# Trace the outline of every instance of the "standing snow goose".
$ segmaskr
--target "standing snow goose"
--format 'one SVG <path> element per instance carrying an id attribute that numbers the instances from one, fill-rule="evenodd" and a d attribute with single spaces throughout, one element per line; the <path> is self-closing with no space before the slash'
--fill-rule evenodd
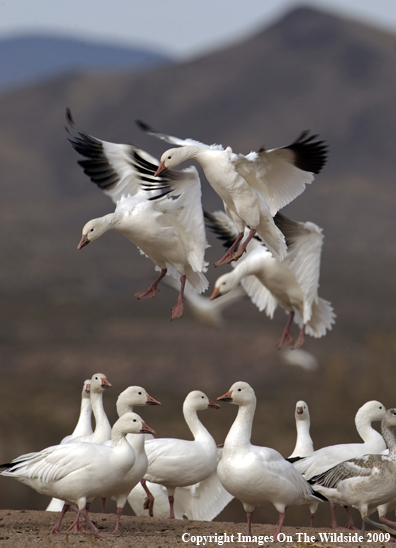
<path id="1" fill-rule="evenodd" d="M 217 468 L 217 447 L 213 438 L 198 418 L 197 411 L 207 409 L 218 409 L 219 405 L 211 401 L 203 392 L 196 390 L 188 394 L 183 405 L 183 414 L 186 422 L 194 438 L 193 441 L 169 438 L 162 438 L 146 440 L 145 449 L 148 459 L 148 470 L 145 476 L 145 480 L 163 485 L 167 488 L 170 511 L 169 518 L 174 518 L 174 494 L 177 487 L 189 486 L 202 481 L 210 476 Z"/>
<path id="2" fill-rule="evenodd" d="M 396 439 L 394 431 L 396 424 L 396 408 L 388 410 L 382 419 L 381 426 L 382 435 L 389 449 L 389 455 L 373 454 L 366 454 L 358 458 L 349 459 L 322 473 L 311 478 L 310 483 L 320 492 L 330 500 L 342 505 L 353 506 L 359 510 L 362 518 L 362 528 L 361 533 L 364 537 L 366 523 L 379 528 L 396 536 L 396 530 L 389 528 L 387 524 L 374 522 L 369 517 L 379 505 L 383 505 L 396 499 Z M 390 522 L 395 527 L 395 523 Z"/>
<path id="3" fill-rule="evenodd" d="M 82 436 L 89 436 L 93 434 L 92 425 L 92 407 L 90 397 L 90 387 L 91 379 L 89 379 L 84 381 L 83 390 L 82 389 L 81 400 L 80 415 L 76 426 L 72 434 L 67 436 L 61 440 L 60 444 L 68 443 L 74 438 Z M 64 503 L 62 500 L 53 498 L 50 502 L 45 511 L 53 511 L 57 512 L 62 510 Z"/>
<path id="4" fill-rule="evenodd" d="M 296 444 L 292 453 L 288 458 L 289 461 L 298 460 L 314 453 L 313 442 L 310 433 L 310 417 L 308 405 L 303 401 L 301 400 L 296 403 L 295 414 L 295 418 L 297 434 Z"/>
<path id="5" fill-rule="evenodd" d="M 246 257 L 238 263 L 232 271 L 221 276 L 217 279 L 211 299 L 219 297 L 230 291 L 240 283 L 254 304 L 272 319 L 278 303 L 290 314 L 286 326 L 276 346 L 280 348 L 294 341 L 289 329 L 293 319 L 301 328 L 293 348 L 298 348 L 304 343 L 305 333 L 313 337 L 319 338 L 325 335 L 335 321 L 335 315 L 331 304 L 318 296 L 320 269 L 320 259 L 323 240 L 322 230 L 313 222 L 295 222 L 278 213 L 273 220 L 285 235 L 288 246 L 288 250 L 285 260 L 281 262 L 274 258 L 262 243 L 254 238 L 248 244 Z M 235 238 L 238 231 L 223 212 L 214 212 L 213 214 L 205 213 L 206 223 L 228 246 Z"/>
<path id="6" fill-rule="evenodd" d="M 76 504 L 78 508 L 78 515 L 69 531 L 77 531 L 80 514 L 84 517 L 86 522 L 95 534 L 101 534 L 92 522 L 86 508 L 87 501 L 96 497 L 108 497 L 115 496 L 118 509 L 124 506 L 129 492 L 128 488 L 120 489 L 120 485 L 124 485 L 124 478 L 135 462 L 135 455 L 132 448 L 126 440 L 127 433 L 153 433 L 152 429 L 145 424 L 136 413 L 126 413 L 113 426 L 111 438 L 112 446 L 102 444 L 82 442 L 73 442 L 50 447 L 37 453 L 31 453 L 14 459 L 7 470 L 3 471 L 2 475 L 12 477 L 24 484 L 30 486 L 41 494 L 52 496 L 66 501 L 60 516 L 50 532 L 52 534 L 60 534 L 59 527 L 64 516 L 71 504 Z M 117 520 L 116 531 L 119 521 L 119 516 L 117 511 Z"/>
<path id="7" fill-rule="evenodd" d="M 387 448 L 383 436 L 371 426 L 372 422 L 382 420 L 386 412 L 384 405 L 377 401 L 373 400 L 364 404 L 357 412 L 355 418 L 355 424 L 358 432 L 364 443 L 339 444 L 322 448 L 316 451 L 310 456 L 294 462 L 294 465 L 304 476 L 308 480 L 325 472 L 331 468 L 345 460 L 353 458 L 358 458 L 366 454 L 378 454 Z M 332 519 L 331 526 L 334 528 L 338 528 L 335 512 L 336 502 L 329 499 L 330 503 Z M 346 527 L 353 530 L 354 526 L 349 510 L 347 510 L 348 520 Z"/>
<path id="8" fill-rule="evenodd" d="M 273 221 L 273 217 L 279 209 L 285 206 L 303 192 L 307 184 L 312 182 L 315 174 L 320 172 L 326 161 L 326 147 L 322 141 L 315 141 L 315 136 L 308 136 L 308 132 L 303 132 L 295 142 L 286 147 L 269 150 L 263 148 L 246 156 L 242 154 L 235 154 L 230 147 L 225 149 L 219 145 L 207 145 L 191 139 L 184 140 L 161 133 L 138 121 L 140 128 L 147 133 L 179 147 L 168 150 L 162 155 L 160 165 L 155 174 L 156 176 L 163 175 L 168 170 L 177 166 L 184 161 L 193 158 L 201 165 L 208 181 L 223 201 L 226 214 L 236 226 L 238 233 L 236 240 L 224 256 L 217 262 L 216 266 L 236 260 L 242 255 L 251 239 L 257 233 L 278 260 L 283 260 L 287 250 L 284 237 Z M 251 229 L 248 236 L 236 251 L 243 238 L 246 225 Z"/>
<path id="9" fill-rule="evenodd" d="M 90 221 L 83 227 L 81 242 L 77 245 L 79 250 L 111 229 L 120 232 L 136 245 L 140 251 L 153 261 L 161 275 L 145 290 L 134 294 L 140 299 L 154 297 L 161 279 L 168 274 L 176 279 L 180 279 L 181 287 L 177 303 L 172 310 L 172 319 L 181 317 L 183 310 L 183 296 L 185 284 L 194 293 L 201 293 L 207 289 L 208 282 L 204 274 L 208 264 L 203 257 L 207 246 L 201 203 L 201 186 L 197 170 L 193 166 L 180 172 L 170 171 L 164 176 L 158 179 L 154 178 L 159 162 L 147 153 L 131 145 L 109 143 L 79 131 L 72 135 L 69 140 L 77 152 L 86 158 L 79 162 L 88 176 L 116 203 L 115 212 Z M 73 123 L 69 115 L 69 123 Z"/>
<path id="10" fill-rule="evenodd" d="M 298 471 L 274 449 L 252 445 L 250 441 L 252 426 L 256 405 L 256 397 L 253 389 L 248 383 L 239 381 L 233 384 L 228 392 L 217 399 L 239 406 L 238 414 L 225 440 L 222 458 L 218 465 L 218 472 L 219 478 L 226 490 L 241 501 L 247 514 L 247 534 L 251 537 L 251 519 L 254 508 L 265 504 L 273 504 L 279 513 L 279 518 L 275 538 L 280 534 L 284 519 L 286 508 L 291 505 L 311 505 L 321 500 L 320 495 L 316 496 L 312 489 Z"/>

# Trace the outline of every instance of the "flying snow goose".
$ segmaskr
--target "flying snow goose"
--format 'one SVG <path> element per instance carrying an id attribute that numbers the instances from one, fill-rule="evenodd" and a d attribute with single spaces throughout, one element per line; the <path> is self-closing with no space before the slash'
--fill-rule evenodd
<path id="1" fill-rule="evenodd" d="M 357 412 L 355 418 L 356 429 L 364 443 L 360 443 L 340 444 L 321 448 L 308 457 L 295 461 L 294 465 L 304 476 L 308 481 L 314 476 L 320 475 L 341 462 L 348 459 L 361 457 L 366 454 L 376 454 L 381 452 L 387 448 L 383 436 L 371 426 L 371 422 L 383 420 L 386 410 L 383 404 L 377 401 L 373 400 L 364 404 Z M 331 524 L 332 528 L 338 528 L 335 512 L 335 503 L 330 499 L 330 503 L 332 519 Z M 346 525 L 347 529 L 353 529 L 354 525 L 349 510 L 347 510 L 348 517 L 348 521 Z"/>
<path id="2" fill-rule="evenodd" d="M 354 506 L 359 510 L 362 518 L 362 526 L 361 535 L 364 535 L 366 523 L 374 526 L 396 536 L 396 529 L 392 529 L 385 523 L 378 523 L 368 518 L 378 506 L 390 502 L 396 498 L 396 440 L 394 430 L 396 426 L 396 408 L 388 410 L 382 419 L 381 426 L 382 435 L 389 449 L 389 455 L 369 454 L 344 461 L 323 473 L 310 478 L 310 483 L 320 492 L 329 499 L 342 505 Z"/>
<path id="3" fill-rule="evenodd" d="M 126 413 L 113 426 L 111 438 L 112 446 L 102 444 L 82 442 L 73 442 L 50 447 L 39 452 L 21 456 L 13 460 L 8 470 L 3 471 L 2 475 L 12 477 L 42 494 L 58 498 L 66 501 L 61 514 L 59 518 L 51 530 L 50 534 L 60 534 L 59 527 L 64 516 L 71 504 L 76 504 L 78 508 L 78 515 L 69 531 L 77 531 L 80 514 L 95 534 L 101 534 L 92 522 L 86 508 L 87 501 L 96 497 L 116 497 L 117 508 L 122 508 L 126 501 L 129 491 L 124 481 L 125 476 L 132 467 L 135 461 L 134 451 L 126 439 L 127 433 L 153 433 L 152 429 L 145 424 L 136 413 Z M 119 513 L 117 510 L 117 520 L 116 531 L 119 523 Z M 124 490 L 120 489 L 120 484 L 124 485 Z"/>
<path id="4" fill-rule="evenodd" d="M 218 465 L 218 476 L 225 489 L 241 501 L 247 514 L 247 534 L 251 537 L 251 519 L 254 508 L 265 504 L 272 503 L 279 513 L 279 518 L 275 538 L 280 534 L 284 519 L 286 507 L 293 505 L 311 505 L 321 500 L 320 495 L 316 495 L 309 485 L 297 470 L 274 449 L 252 445 L 250 441 L 253 421 L 256 405 L 256 397 L 253 389 L 248 383 L 239 381 L 233 384 L 227 393 L 217 399 L 240 406 L 237 416 L 225 440 L 222 458 Z"/>
<path id="5" fill-rule="evenodd" d="M 291 462 L 310 455 L 314 453 L 313 442 L 310 433 L 310 417 L 308 405 L 305 401 L 300 400 L 296 403 L 295 414 L 295 418 L 297 434 L 296 444 L 292 454 L 287 458 Z"/>
<path id="6" fill-rule="evenodd" d="M 74 438 L 82 436 L 89 436 L 93 434 L 91 418 L 92 420 L 92 407 L 90 397 L 90 385 L 91 379 L 89 379 L 84 381 L 81 397 L 80 415 L 76 426 L 72 434 L 67 436 L 61 440 L 61 444 L 70 442 Z M 53 498 L 50 502 L 45 511 L 52 511 L 57 512 L 62 510 L 65 501 Z"/>
<path id="7" fill-rule="evenodd" d="M 142 122 L 138 121 L 140 128 L 147 133 L 179 147 L 168 150 L 162 155 L 160 165 L 155 174 L 163 176 L 166 171 L 177 166 L 184 161 L 193 158 L 201 165 L 208 181 L 223 201 L 226 214 L 236 226 L 238 233 L 236 240 L 216 266 L 236 260 L 242 255 L 251 239 L 257 233 L 263 240 L 274 256 L 281 260 L 285 257 L 287 251 L 284 236 L 274 223 L 273 218 L 277 211 L 296 198 L 314 178 L 314 174 L 319 173 L 326 162 L 326 147 L 322 141 L 315 141 L 315 136 L 308 136 L 308 132 L 303 132 L 295 142 L 286 147 L 269 150 L 263 148 L 246 156 L 242 154 L 235 154 L 230 147 L 225 149 L 219 145 L 207 145 L 191 139 L 184 140 L 158 132 Z M 244 242 L 236 249 L 242 240 L 246 226 L 251 229 Z"/>
<path id="8" fill-rule="evenodd" d="M 278 213 L 273 220 L 284 233 L 289 247 L 285 260 L 281 262 L 274 258 L 262 243 L 254 237 L 248 245 L 246 257 L 238 263 L 232 271 L 221 276 L 216 280 L 211 299 L 219 297 L 230 291 L 240 283 L 254 304 L 272 319 L 278 303 L 290 314 L 286 326 L 276 346 L 280 348 L 294 341 L 290 332 L 290 326 L 293 319 L 301 329 L 293 348 L 298 348 L 304 343 L 305 333 L 316 338 L 323 337 L 335 321 L 335 315 L 331 304 L 318 296 L 320 268 L 320 259 L 323 239 L 322 230 L 313 222 L 295 222 Z M 223 212 L 218 211 L 211 214 L 205 213 L 206 223 L 228 246 L 235 238 L 238 231 Z"/>
<path id="9" fill-rule="evenodd" d="M 209 477 L 202 481 L 193 485 L 185 487 L 179 487 L 175 490 L 174 499 L 174 514 L 176 519 L 184 519 L 204 521 L 211 521 L 221 512 L 234 497 L 227 492 L 222 485 L 215 470 Z M 169 517 L 169 504 L 167 490 L 163 485 L 147 482 L 147 486 L 156 500 L 153 509 L 153 516 L 157 518 L 165 518 Z M 139 483 L 131 492 L 128 498 L 128 501 L 136 515 L 141 516 L 147 516 L 149 509 L 145 504 L 146 500 L 146 496 L 142 486 Z M 222 448 L 218 446 L 217 451 L 218 462 L 221 458 L 222 452 Z"/>
<path id="10" fill-rule="evenodd" d="M 174 518 L 174 494 L 177 487 L 189 486 L 202 481 L 210 476 L 217 468 L 217 447 L 213 438 L 198 418 L 197 411 L 207 409 L 218 409 L 219 405 L 211 401 L 203 392 L 196 390 L 188 394 L 183 405 L 183 414 L 186 422 L 194 438 L 193 441 L 169 438 L 146 439 L 145 448 L 148 459 L 148 470 L 145 476 L 145 480 L 163 485 L 167 488 L 170 511 L 169 518 Z"/>
<path id="11" fill-rule="evenodd" d="M 172 310 L 172 319 L 181 317 L 183 310 L 183 296 L 185 284 L 194 293 L 201 293 L 207 289 L 208 282 L 204 274 L 208 264 L 203 257 L 207 246 L 201 203 L 201 186 L 197 170 L 193 166 L 182 171 L 169 171 L 159 179 L 153 177 L 160 163 L 146 152 L 131 145 L 109 143 L 79 131 L 71 135 L 69 140 L 77 152 L 86 158 L 79 162 L 85 172 L 116 204 L 115 211 L 100 218 L 91 220 L 83 228 L 79 250 L 111 229 L 120 232 L 136 245 L 140 251 L 154 262 L 161 275 L 145 290 L 134 294 L 140 299 L 154 297 L 161 279 L 167 274 L 180 280 L 181 287 L 177 303 Z"/>

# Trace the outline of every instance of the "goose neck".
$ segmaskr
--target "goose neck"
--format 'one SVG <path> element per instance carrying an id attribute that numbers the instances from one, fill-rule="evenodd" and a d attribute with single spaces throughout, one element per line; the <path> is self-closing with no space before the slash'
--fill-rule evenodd
<path id="1" fill-rule="evenodd" d="M 109 436 L 104 439 L 108 439 L 110 436 L 111 427 L 106 414 L 104 410 L 103 403 L 103 392 L 91 392 L 91 401 L 92 409 L 95 419 L 95 435 L 99 432 L 107 432 L 108 430 Z"/>
<path id="2" fill-rule="evenodd" d="M 116 403 L 116 407 L 118 416 L 120 417 L 124 415 L 125 413 L 129 412 L 133 412 L 133 406 L 129 405 L 123 398 L 121 393 Z"/>
<path id="3" fill-rule="evenodd" d="M 197 413 L 196 409 L 192 408 L 184 403 L 183 408 L 183 414 L 186 422 L 193 436 L 195 441 L 198 437 L 202 437 L 211 436 L 207 430 L 199 419 Z"/>
<path id="4" fill-rule="evenodd" d="M 92 407 L 90 399 L 83 398 L 81 402 L 80 415 L 76 426 L 72 434 L 75 438 L 81 435 L 86 435 L 87 426 L 91 428 L 91 423 Z"/>
<path id="5" fill-rule="evenodd" d="M 250 444 L 253 420 L 255 411 L 256 403 L 254 402 L 244 405 L 240 405 L 238 411 L 237 416 L 229 432 L 225 441 L 225 446 L 241 446 Z"/>
<path id="6" fill-rule="evenodd" d="M 376 440 L 382 438 L 381 434 L 375 430 L 372 426 L 372 420 L 368 417 L 366 413 L 358 413 L 355 420 L 356 426 L 357 431 L 362 439 L 366 443 L 371 442 Z"/>

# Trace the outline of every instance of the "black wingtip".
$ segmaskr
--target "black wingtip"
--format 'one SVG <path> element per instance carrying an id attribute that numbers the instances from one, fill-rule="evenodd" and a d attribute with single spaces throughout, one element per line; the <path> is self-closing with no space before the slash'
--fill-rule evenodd
<path id="1" fill-rule="evenodd" d="M 318 135 L 309 135 L 309 130 L 304 130 L 294 142 L 286 148 L 292 150 L 295 155 L 294 165 L 304 171 L 311 172 L 317 174 L 322 170 L 327 161 L 328 147 L 325 141 L 315 141 L 318 137 Z"/>
<path id="2" fill-rule="evenodd" d="M 327 499 L 324 495 L 317 491 L 313 490 L 313 492 L 314 496 L 321 500 L 325 502 L 328 502 L 328 497 Z"/>
<path id="3" fill-rule="evenodd" d="M 147 132 L 152 132 L 154 131 L 149 125 L 144 122 L 140 120 L 135 120 L 135 122 L 142 131 Z"/>
<path id="4" fill-rule="evenodd" d="M 305 457 L 301 457 L 297 456 L 298 457 L 291 457 L 284 459 L 290 462 L 291 463 L 293 463 L 303 459 Z"/>
<path id="5" fill-rule="evenodd" d="M 75 125 L 70 108 L 68 106 L 66 109 L 66 119 L 71 126 L 74 127 Z"/>

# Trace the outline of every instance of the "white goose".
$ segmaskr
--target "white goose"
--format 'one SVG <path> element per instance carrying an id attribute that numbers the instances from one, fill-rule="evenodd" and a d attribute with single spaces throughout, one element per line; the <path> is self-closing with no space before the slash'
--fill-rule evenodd
<path id="1" fill-rule="evenodd" d="M 96 497 L 104 498 L 114 496 L 117 503 L 117 508 L 123 507 L 129 493 L 128 489 L 120 489 L 121 484 L 125 487 L 123 482 L 126 474 L 132 467 L 135 461 L 135 455 L 132 448 L 125 438 L 128 433 L 141 433 L 154 432 L 134 413 L 126 413 L 114 425 L 112 431 L 112 447 L 102 444 L 82 442 L 73 442 L 50 447 L 39 452 L 21 456 L 13 460 L 8 470 L 3 471 L 2 475 L 11 477 L 31 487 L 40 493 L 61 499 L 66 501 L 61 514 L 59 518 L 51 530 L 51 534 L 60 534 L 59 527 L 64 516 L 71 504 L 76 504 L 79 510 L 75 521 L 69 530 L 77 532 L 80 515 L 84 516 L 86 522 L 95 534 L 101 534 L 92 522 L 86 508 L 87 501 Z M 117 529 L 119 518 L 117 514 Z"/>
<path id="2" fill-rule="evenodd" d="M 254 508 L 269 503 L 273 504 L 279 513 L 279 518 L 275 538 L 280 534 L 284 519 L 286 507 L 293 505 L 311 505 L 321 500 L 319 496 L 315 496 L 314 492 L 298 471 L 274 449 L 252 445 L 250 441 L 252 426 L 256 405 L 256 396 L 251 386 L 245 382 L 236 382 L 231 387 L 229 391 L 217 400 L 228 402 L 239 406 L 238 414 L 225 440 L 222 458 L 218 465 L 218 476 L 225 489 L 241 501 L 247 514 L 247 534 L 251 537 L 251 519 Z"/>
<path id="3" fill-rule="evenodd" d="M 207 478 L 216 470 L 217 462 L 217 447 L 213 438 L 198 418 L 197 411 L 207 409 L 218 409 L 219 405 L 209 400 L 203 392 L 196 390 L 188 394 L 183 405 L 183 416 L 194 437 L 194 441 L 168 438 L 146 440 L 145 449 L 148 459 L 148 470 L 145 476 L 145 480 L 163 485 L 167 488 L 170 511 L 170 518 L 174 518 L 174 494 L 176 488 L 192 485 L 202 481 Z"/>
<path id="4" fill-rule="evenodd" d="M 387 524 L 374 522 L 369 517 L 379 505 L 384 505 L 396 499 L 396 440 L 394 432 L 396 425 L 396 408 L 388 410 L 382 420 L 381 427 L 382 435 L 389 449 L 389 455 L 370 454 L 344 461 L 323 473 L 313 477 L 310 481 L 316 489 L 325 495 L 329 499 L 342 505 L 354 506 L 360 511 L 362 519 L 362 527 L 361 534 L 364 535 L 366 523 L 375 526 L 396 536 L 396 529 L 389 528 Z M 388 522 L 395 526 L 395 522 Z"/>
<path id="5" fill-rule="evenodd" d="M 141 121 L 137 124 L 147 133 L 179 147 L 168 150 L 162 155 L 160 165 L 155 175 L 163 175 L 166 170 L 176 167 L 185 160 L 194 159 L 201 165 L 210 184 L 223 201 L 225 212 L 235 225 L 238 231 L 237 239 L 223 258 L 215 264 L 218 265 L 236 260 L 241 256 L 250 240 L 257 232 L 274 255 L 281 260 L 286 256 L 286 246 L 283 234 L 275 225 L 272 218 L 278 210 L 293 200 L 304 191 L 306 185 L 312 182 L 315 174 L 320 172 L 326 161 L 326 148 L 322 141 L 314 141 L 315 136 L 308 137 L 308 133 L 304 131 L 295 142 L 286 147 L 270 150 L 261 149 L 246 156 L 242 154 L 235 154 L 229 146 L 225 151 L 221 145 L 207 145 L 191 139 L 184 140 L 155 131 Z M 236 248 L 243 239 L 246 225 L 250 228 L 249 235 L 236 252 Z"/>
<path id="6" fill-rule="evenodd" d="M 383 436 L 370 425 L 375 421 L 381 421 L 385 414 L 386 410 L 383 404 L 377 401 L 373 400 L 364 404 L 357 412 L 355 418 L 355 424 L 358 432 L 364 443 L 359 443 L 341 444 L 325 447 L 315 451 L 312 455 L 294 462 L 294 465 L 304 476 L 308 480 L 315 476 L 320 475 L 341 462 L 353 458 L 357 458 L 367 454 L 376 454 L 381 452 L 387 448 Z M 330 503 L 332 519 L 331 525 L 334 529 L 338 527 L 335 512 L 335 502 L 330 499 Z M 346 525 L 348 529 L 354 528 L 353 520 L 348 509 L 348 521 Z"/>
<path id="7" fill-rule="evenodd" d="M 70 442 L 74 438 L 82 436 L 89 436 L 93 434 L 92 425 L 92 407 L 90 397 L 90 385 L 91 379 L 89 379 L 84 381 L 81 397 L 80 415 L 76 426 L 72 434 L 67 436 L 61 440 L 61 444 Z M 45 511 L 51 511 L 58 512 L 62 510 L 64 503 L 62 500 L 53 498 L 50 502 Z"/>
<path id="8" fill-rule="evenodd" d="M 287 459 L 292 462 L 295 459 L 299 459 L 310 455 L 314 453 L 313 442 L 310 433 L 310 417 L 308 405 L 305 401 L 300 400 L 296 403 L 295 414 L 295 418 L 297 434 L 296 444 L 292 453 Z"/>
<path id="9" fill-rule="evenodd" d="M 323 240 L 322 230 L 312 222 L 295 222 L 278 213 L 273 220 L 285 235 L 288 246 L 288 250 L 285 260 L 281 262 L 274 258 L 262 243 L 254 237 L 248 245 L 246 257 L 238 263 L 232 271 L 221 276 L 216 281 L 211 300 L 229 292 L 240 283 L 254 304 L 272 319 L 278 303 L 289 313 L 289 318 L 281 337 L 276 346 L 281 348 L 293 341 L 289 328 L 293 320 L 301 327 L 293 348 L 299 348 L 304 342 L 305 334 L 318 338 L 324 336 L 335 321 L 335 315 L 331 304 L 318 296 L 321 251 Z M 228 245 L 236 238 L 237 230 L 223 212 L 214 212 L 213 214 L 205 213 L 206 224 Z"/>
<path id="10" fill-rule="evenodd" d="M 134 294 L 140 299 L 154 297 L 161 279 L 168 274 L 176 279 L 180 279 L 181 287 L 177 303 L 172 310 L 172 319 L 179 317 L 183 314 L 183 296 L 185 284 L 194 293 L 201 293 L 207 289 L 208 282 L 204 274 L 208 264 L 204 259 L 205 250 L 208 246 L 206 239 L 201 202 L 201 187 L 197 170 L 193 166 L 180 172 L 170 171 L 158 180 L 153 178 L 158 166 L 158 161 L 147 153 L 131 145 L 109 143 L 95 138 L 82 132 L 78 132 L 69 139 L 75 150 L 87 159 L 79 162 L 88 176 L 117 204 L 114 212 L 97 219 L 90 220 L 84 227 L 78 249 L 97 239 L 110 229 L 120 232 L 136 245 L 140 251 L 152 260 L 161 274 L 146 290 Z"/>

